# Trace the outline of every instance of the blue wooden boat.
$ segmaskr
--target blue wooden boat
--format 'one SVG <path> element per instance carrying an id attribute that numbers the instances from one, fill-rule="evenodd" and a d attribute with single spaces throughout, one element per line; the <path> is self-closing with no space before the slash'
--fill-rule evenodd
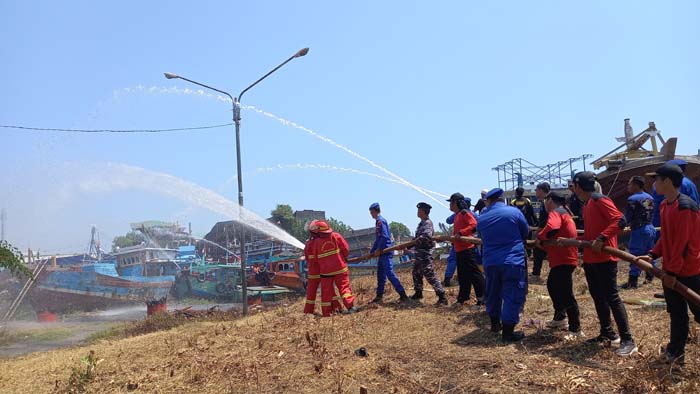
<path id="1" fill-rule="evenodd" d="M 180 298 L 194 297 L 218 300 L 226 302 L 242 302 L 241 271 L 241 264 L 213 264 L 197 259 L 186 262 L 181 262 L 182 269 L 177 276 L 173 290 L 175 297 Z M 258 298 L 262 301 L 275 301 L 280 299 L 286 294 L 290 293 L 290 289 L 272 284 L 267 286 L 248 286 L 248 300 Z M 247 268 L 248 277 L 252 277 L 252 267 Z M 255 283 L 249 279 L 249 284 Z"/>
<path id="2" fill-rule="evenodd" d="M 79 263 L 75 263 L 75 256 L 63 259 L 55 258 L 41 271 L 29 295 L 30 302 L 35 310 L 39 312 L 63 313 L 73 311 L 80 311 L 109 308 L 130 303 L 157 303 L 165 301 L 175 279 L 173 275 L 143 276 L 132 275 L 128 276 L 118 274 L 116 262 L 112 260 L 97 262 L 87 260 Z"/>

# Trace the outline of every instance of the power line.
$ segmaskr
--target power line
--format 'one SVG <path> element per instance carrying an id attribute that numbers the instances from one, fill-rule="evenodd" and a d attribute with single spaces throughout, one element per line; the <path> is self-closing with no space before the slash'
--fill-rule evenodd
<path id="1" fill-rule="evenodd" d="M 224 124 L 181 128 L 159 129 L 73 129 L 51 128 L 43 128 L 13 125 L 0 125 L 0 128 L 18 129 L 22 130 L 37 131 L 53 131 L 64 132 L 87 133 L 155 133 L 166 132 L 189 131 L 210 129 L 226 127 L 234 124 L 232 123 L 228 123 Z"/>

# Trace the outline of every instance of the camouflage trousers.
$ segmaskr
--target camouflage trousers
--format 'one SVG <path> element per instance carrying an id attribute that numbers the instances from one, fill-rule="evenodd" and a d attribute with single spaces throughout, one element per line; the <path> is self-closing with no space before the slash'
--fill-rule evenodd
<path id="1" fill-rule="evenodd" d="M 434 268 L 432 255 L 428 253 L 417 252 L 416 254 L 412 272 L 414 289 L 416 292 L 423 291 L 423 279 L 424 277 L 433 288 L 438 296 L 445 293 L 443 286 L 436 274 Z"/>

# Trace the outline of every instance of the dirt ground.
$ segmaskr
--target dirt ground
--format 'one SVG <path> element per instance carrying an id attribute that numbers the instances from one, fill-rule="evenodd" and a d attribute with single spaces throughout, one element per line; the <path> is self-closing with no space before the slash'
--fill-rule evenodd
<path id="1" fill-rule="evenodd" d="M 563 340 L 565 332 L 543 329 L 544 322 L 552 318 L 553 311 L 544 285 L 532 283 L 522 321 L 527 337 L 521 343 L 502 345 L 498 336 L 489 332 L 489 320 L 483 310 L 467 307 L 434 307 L 435 295 L 429 291 L 422 303 L 397 304 L 397 293 L 389 292 L 383 305 L 367 305 L 374 295 L 375 283 L 373 277 L 359 277 L 352 282 L 362 311 L 356 314 L 322 318 L 302 314 L 303 301 L 235 321 L 191 323 L 171 330 L 118 340 L 104 340 L 89 346 L 38 353 L 0 362 L 0 393 L 51 393 L 79 391 L 69 383 L 72 370 L 81 371 L 85 366 L 84 358 L 94 350 L 94 374 L 84 386 L 83 392 L 96 393 L 359 393 L 362 386 L 372 393 L 700 393 L 700 367 L 697 335 L 687 347 L 686 366 L 681 369 L 658 365 L 657 360 L 660 350 L 668 341 L 668 316 L 663 308 L 626 304 L 640 354 L 630 358 L 615 357 L 614 349 Z M 581 305 L 584 332 L 590 337 L 597 335 L 599 327 L 581 269 L 576 272 L 576 293 Z M 639 300 L 652 300 L 660 285 L 657 279 L 653 284 L 622 294 L 626 301 L 637 304 Z M 410 272 L 401 272 L 400 279 L 410 287 Z M 367 357 L 356 356 L 356 349 L 366 348 Z M 455 301 L 457 288 L 451 286 L 449 299 Z"/>

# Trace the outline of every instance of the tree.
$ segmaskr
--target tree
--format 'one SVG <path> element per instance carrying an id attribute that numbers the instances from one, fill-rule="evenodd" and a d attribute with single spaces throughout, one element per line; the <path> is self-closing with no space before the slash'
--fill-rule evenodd
<path id="1" fill-rule="evenodd" d="M 113 239 L 112 246 L 112 250 L 116 250 L 118 248 L 140 245 L 142 243 L 146 241 L 146 240 L 142 233 L 135 231 L 131 231 L 122 236 L 118 236 Z"/>
<path id="2" fill-rule="evenodd" d="M 13 275 L 17 276 L 21 274 L 32 277 L 32 272 L 23 262 L 24 259 L 22 253 L 15 247 L 6 241 L 2 240 L 0 243 L 0 268 L 8 269 Z"/>
<path id="3" fill-rule="evenodd" d="M 271 221 L 279 226 L 288 233 L 293 234 L 293 228 L 296 220 L 294 216 L 294 212 L 291 206 L 287 204 L 278 204 L 275 209 L 271 211 Z"/>
<path id="4" fill-rule="evenodd" d="M 305 223 L 299 220 L 295 220 L 293 224 L 292 229 L 291 235 L 295 237 L 297 239 L 302 242 L 304 242 L 309 238 L 307 232 L 305 228 Z"/>
<path id="5" fill-rule="evenodd" d="M 331 228 L 335 231 L 339 233 L 344 234 L 353 230 L 350 226 L 344 223 L 343 222 L 332 217 L 330 217 L 327 221 L 327 222 Z"/>
<path id="6" fill-rule="evenodd" d="M 411 237 L 411 232 L 407 226 L 402 223 L 393 221 L 389 223 L 389 230 L 395 240 L 408 238 Z"/>

